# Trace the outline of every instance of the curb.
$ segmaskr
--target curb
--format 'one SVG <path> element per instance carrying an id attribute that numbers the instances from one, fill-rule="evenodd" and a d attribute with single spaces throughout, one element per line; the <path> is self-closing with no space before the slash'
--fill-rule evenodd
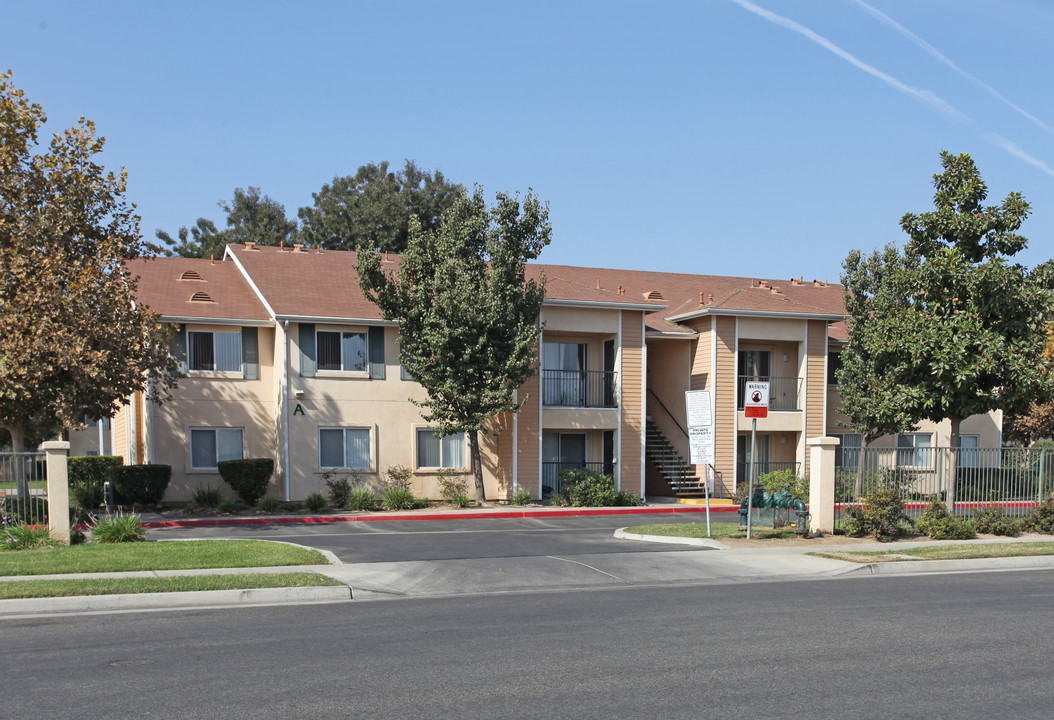
<path id="1" fill-rule="evenodd" d="M 1002 570 L 1047 569 L 1054 568 L 1054 556 L 1019 556 L 1013 557 L 948 560 L 922 560 L 870 563 L 860 565 L 846 569 L 838 574 L 843 576 L 864 575 L 900 575 Z"/>
<path id="2" fill-rule="evenodd" d="M 705 506 L 678 506 L 671 507 L 632 507 L 590 508 L 563 510 L 503 510 L 472 512 L 450 512 L 415 514 L 383 514 L 315 516 L 236 517 L 199 519 L 145 521 L 141 524 L 147 528 L 209 527 L 282 524 L 317 524 L 345 522 L 426 521 L 449 520 L 506 519 L 603 516 L 607 515 L 705 513 Z M 739 506 L 722 506 L 710 507 L 710 513 L 726 513 L 738 511 Z"/>
<path id="3" fill-rule="evenodd" d="M 285 603 L 327 603 L 348 601 L 353 598 L 352 588 L 346 585 L 290 588 L 268 588 L 157 593 L 122 594 L 49 598 L 8 599 L 0 601 L 0 616 L 37 616 L 51 614 L 159 609 L 182 609 L 198 607 L 225 607 Z"/>
<path id="4" fill-rule="evenodd" d="M 706 547 L 718 550 L 730 550 L 728 546 L 716 540 L 708 538 L 694 538 L 638 534 L 625 532 L 625 527 L 615 530 L 614 537 L 620 539 L 625 539 L 637 541 L 684 545 Z"/>

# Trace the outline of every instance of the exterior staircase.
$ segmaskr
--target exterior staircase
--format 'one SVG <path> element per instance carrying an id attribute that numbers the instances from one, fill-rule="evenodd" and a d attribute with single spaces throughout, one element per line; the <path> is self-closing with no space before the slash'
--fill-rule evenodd
<path id="1" fill-rule="evenodd" d="M 705 498 L 705 489 L 703 483 L 694 473 L 691 466 L 682 458 L 649 415 L 646 419 L 646 454 L 678 498 Z"/>

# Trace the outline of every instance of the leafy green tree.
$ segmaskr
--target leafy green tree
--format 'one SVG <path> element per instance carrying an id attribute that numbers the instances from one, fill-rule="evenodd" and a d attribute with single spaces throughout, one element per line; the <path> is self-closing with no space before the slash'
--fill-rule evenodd
<path id="1" fill-rule="evenodd" d="M 1025 445 L 1030 445 L 1042 439 L 1054 438 L 1054 398 L 1048 395 L 1031 403 L 1027 411 L 1004 415 L 1003 436 L 1005 441 Z M 1054 370 L 1054 328 L 1048 327 L 1046 333 L 1046 342 L 1039 368 L 1040 373 L 1048 375 Z"/>
<path id="2" fill-rule="evenodd" d="M 395 272 L 382 271 L 379 250 L 360 251 L 356 266 L 363 291 L 381 310 L 385 319 L 399 322 L 402 362 L 427 392 L 423 416 L 443 436 L 466 431 L 470 439 L 477 498 L 485 503 L 479 432 L 487 433 L 487 420 L 503 412 L 516 412 L 527 398 L 514 399 L 514 391 L 533 375 L 540 330 L 538 319 L 544 297 L 544 281 L 525 280 L 525 262 L 536 258 L 552 236 L 546 207 L 530 192 L 521 205 L 518 198 L 499 193 L 495 207 L 489 209 L 478 186 L 471 196 L 461 196 L 436 230 L 427 229 L 415 218 L 411 220 L 409 242 Z"/>
<path id="3" fill-rule="evenodd" d="M 413 161 L 407 160 L 402 171 L 391 172 L 388 163 L 362 165 L 354 176 L 337 177 L 313 196 L 314 206 L 300 208 L 298 215 L 301 221 L 301 238 L 305 243 L 327 249 L 354 250 L 360 248 L 402 253 L 408 242 L 411 218 L 415 218 L 424 230 L 437 230 L 444 213 L 452 207 L 464 190 L 463 186 L 447 181 L 440 171 L 430 173 L 419 169 Z"/>
<path id="4" fill-rule="evenodd" d="M 1000 205 L 984 206 L 988 190 L 970 156 L 941 152 L 943 172 L 934 176 L 934 211 L 903 216 L 901 226 L 910 238 L 902 253 L 892 245 L 867 257 L 854 249 L 844 262 L 843 280 L 849 331 L 838 379 L 845 411 L 855 429 L 869 437 L 908 430 L 920 421 L 951 419 L 951 444 L 957 447 L 962 419 L 999 408 L 1011 413 L 1025 411 L 1033 400 L 1049 393 L 1051 378 L 1039 370 L 1054 287 L 1054 262 L 1048 261 L 1030 270 L 1007 259 L 1026 247 L 1028 241 L 1017 232 L 1031 209 L 1019 193 L 1010 193 Z M 951 467 L 948 502 L 953 504 L 955 468 Z"/>
<path id="5" fill-rule="evenodd" d="M 180 228 L 174 240 L 168 232 L 156 230 L 156 237 L 166 245 L 163 251 L 166 255 L 197 258 L 222 257 L 227 244 L 251 242 L 273 246 L 293 242 L 297 233 L 297 222 L 286 219 L 284 206 L 266 195 L 262 195 L 259 188 L 250 186 L 247 190 L 236 188 L 231 202 L 219 201 L 218 206 L 227 214 L 226 229 L 220 231 L 212 220 L 199 217 L 194 226 Z"/>
<path id="6" fill-rule="evenodd" d="M 144 249 L 133 205 L 125 199 L 126 173 L 113 174 L 94 161 L 105 145 L 92 122 L 82 119 L 73 127 L 55 135 L 46 151 L 35 155 L 39 128 L 47 121 L 42 107 L 27 100 L 6 74 L 0 74 L 0 426 L 9 431 L 14 449 L 22 449 L 26 429 L 76 427 L 84 416 L 109 417 L 123 399 L 151 383 L 163 393 L 173 385 L 169 333 L 155 315 L 133 301 L 137 281 L 126 272 L 125 262 L 141 255 Z"/>

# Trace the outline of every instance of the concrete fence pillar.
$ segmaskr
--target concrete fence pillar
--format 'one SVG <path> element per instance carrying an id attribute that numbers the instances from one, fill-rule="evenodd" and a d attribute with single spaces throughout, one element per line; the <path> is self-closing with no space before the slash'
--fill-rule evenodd
<path id="1" fill-rule="evenodd" d="M 807 439 L 806 444 L 810 449 L 810 497 L 809 501 L 810 523 L 810 531 L 833 535 L 834 529 L 835 484 L 835 451 L 841 440 L 833 437 L 818 437 Z"/>
<path id="2" fill-rule="evenodd" d="M 67 459 L 70 443 L 65 441 L 49 441 L 41 445 L 46 454 L 48 512 L 50 533 L 55 538 L 68 544 L 70 535 L 69 498 Z"/>

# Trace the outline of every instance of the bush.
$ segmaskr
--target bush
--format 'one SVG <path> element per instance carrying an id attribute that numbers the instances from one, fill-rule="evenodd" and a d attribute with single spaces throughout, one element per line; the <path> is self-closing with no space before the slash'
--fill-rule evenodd
<path id="1" fill-rule="evenodd" d="M 576 507 L 592 507 L 613 506 L 617 504 L 619 493 L 611 476 L 604 475 L 588 469 L 562 470 L 560 474 L 561 490 L 560 494 L 569 506 Z"/>
<path id="2" fill-rule="evenodd" d="M 215 488 L 209 485 L 201 485 L 194 491 L 193 496 L 194 503 L 203 507 L 214 508 L 218 506 L 222 500 L 222 495 L 219 488 Z"/>
<path id="3" fill-rule="evenodd" d="M 1023 523 L 1012 517 L 1005 514 L 1002 508 L 998 507 L 981 509 L 972 515 L 971 522 L 977 532 L 1009 537 L 1018 537 L 1021 532 Z"/>
<path id="4" fill-rule="evenodd" d="M 848 516 L 845 520 L 845 530 L 848 535 L 858 537 L 869 535 L 880 541 L 886 541 L 904 534 L 904 524 L 912 525 L 911 519 L 903 513 L 903 499 L 897 487 L 885 487 L 874 491 L 865 498 L 862 506 L 854 506 L 847 509 Z"/>
<path id="5" fill-rule="evenodd" d="M 140 515 L 119 513 L 114 515 L 106 516 L 97 519 L 91 528 L 92 541 L 103 543 L 141 542 L 146 540 L 146 532 L 141 523 Z"/>
<path id="6" fill-rule="evenodd" d="M 233 500 L 225 499 L 220 502 L 217 506 L 217 510 L 221 513 L 230 515 L 238 511 L 238 505 Z"/>
<path id="7" fill-rule="evenodd" d="M 977 536 L 972 525 L 964 522 L 950 515 L 942 501 L 935 496 L 931 496 L 930 503 L 916 525 L 917 529 L 931 538 L 936 540 L 949 539 L 973 539 Z"/>
<path id="8" fill-rule="evenodd" d="M 223 481 L 233 489 L 241 501 L 250 506 L 254 506 L 266 493 L 270 479 L 274 471 L 274 460 L 270 458 L 251 458 L 247 459 L 221 461 L 216 464 Z"/>
<path id="9" fill-rule="evenodd" d="M 1027 532 L 1054 534 L 1054 500 L 1050 499 L 1037 507 L 1032 509 L 1028 515 L 1023 519 L 1022 525 L 1022 529 Z"/>
<path id="10" fill-rule="evenodd" d="M 437 470 L 437 482 L 439 486 L 441 498 L 458 507 L 466 507 L 470 501 L 467 495 L 467 480 L 464 474 L 457 471 L 446 469 Z M 460 498 L 464 498 L 465 504 L 459 506 Z"/>
<path id="11" fill-rule="evenodd" d="M 110 480 L 115 492 L 125 503 L 142 506 L 156 507 L 163 498 L 171 477 L 171 466 L 155 464 L 110 467 Z"/>
<path id="12" fill-rule="evenodd" d="M 68 461 L 68 474 L 70 497 L 77 506 L 86 510 L 94 510 L 105 503 L 105 490 L 104 485 L 109 479 L 110 469 L 123 466 L 123 458 L 116 456 L 88 456 L 84 457 L 71 457 Z"/>
<path id="13" fill-rule="evenodd" d="M 472 504 L 472 500 L 467 495 L 462 493 L 454 496 L 449 502 L 455 507 L 464 509 L 468 507 Z"/>
<path id="14" fill-rule="evenodd" d="M 257 507 L 260 510 L 267 513 L 272 513 L 277 511 L 284 505 L 281 501 L 273 497 L 265 497 L 259 500 Z"/>
<path id="15" fill-rule="evenodd" d="M 380 483 L 382 490 L 386 491 L 390 489 L 404 489 L 409 490 L 411 486 L 412 470 L 405 466 L 399 464 L 394 466 L 389 466 L 385 472 L 381 476 Z"/>
<path id="16" fill-rule="evenodd" d="M 52 537 L 47 527 L 33 527 L 26 525 L 13 524 L 9 525 L 0 523 L 0 551 L 7 550 L 19 550 L 58 546 L 60 543 Z"/>
<path id="17" fill-rule="evenodd" d="M 412 492 L 408 488 L 392 487 L 383 491 L 383 505 L 390 510 L 396 510 L 413 509 L 415 506 L 415 499 Z"/>
<path id="18" fill-rule="evenodd" d="M 305 498 L 304 503 L 305 508 L 310 512 L 319 512 L 326 507 L 326 497 L 320 493 L 315 492 L 310 494 Z"/>
<path id="19" fill-rule="evenodd" d="M 359 483 L 351 487 L 349 491 L 345 506 L 349 509 L 360 511 L 372 511 L 376 509 L 377 505 L 377 499 L 374 490 L 364 483 Z"/>
<path id="20" fill-rule="evenodd" d="M 758 479 L 758 485 L 764 490 L 772 494 L 783 491 L 786 485 L 792 497 L 800 497 L 806 504 L 809 500 L 809 480 L 798 476 L 794 470 L 784 469 L 760 475 Z"/>
<path id="21" fill-rule="evenodd" d="M 328 489 L 329 498 L 333 507 L 340 508 L 348 508 L 351 492 L 354 486 L 362 484 L 361 474 L 357 471 L 352 471 L 341 476 L 332 470 L 327 470 L 322 473 L 321 477 Z"/>
<path id="22" fill-rule="evenodd" d="M 530 504 L 533 499 L 530 491 L 520 487 L 512 496 L 511 500 L 511 504 L 520 506 Z"/>
<path id="23" fill-rule="evenodd" d="M 634 507 L 641 505 L 641 498 L 637 493 L 626 491 L 619 491 L 616 496 L 615 506 Z"/>

